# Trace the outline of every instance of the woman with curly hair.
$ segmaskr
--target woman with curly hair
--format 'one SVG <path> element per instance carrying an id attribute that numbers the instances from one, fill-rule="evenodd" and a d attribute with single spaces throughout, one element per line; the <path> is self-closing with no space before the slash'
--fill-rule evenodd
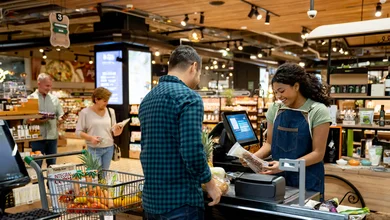
<path id="1" fill-rule="evenodd" d="M 324 166 L 323 162 L 331 119 L 327 106 L 331 104 L 330 98 L 328 96 L 328 88 L 319 81 L 314 75 L 306 73 L 303 68 L 295 64 L 288 63 L 280 66 L 276 72 L 271 82 L 275 96 L 278 101 L 273 104 L 267 112 L 266 116 L 268 124 L 267 142 L 254 154 L 260 158 L 265 158 L 272 154 L 272 160 L 264 173 L 265 174 L 274 174 L 284 176 L 288 186 L 298 187 L 299 181 L 298 173 L 292 172 L 282 172 L 279 168 L 279 159 L 304 159 L 306 162 L 306 189 L 313 191 L 320 192 L 323 197 L 324 190 Z"/>

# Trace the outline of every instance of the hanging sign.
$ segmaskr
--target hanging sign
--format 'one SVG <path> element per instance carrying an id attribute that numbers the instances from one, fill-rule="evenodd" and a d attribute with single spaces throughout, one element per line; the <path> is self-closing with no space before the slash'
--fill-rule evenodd
<path id="1" fill-rule="evenodd" d="M 62 14 L 58 12 L 54 12 L 49 15 L 50 24 L 50 29 L 51 33 L 50 40 L 51 45 L 55 47 L 63 47 L 67 48 L 70 46 L 69 31 L 69 18 L 65 15 Z"/>

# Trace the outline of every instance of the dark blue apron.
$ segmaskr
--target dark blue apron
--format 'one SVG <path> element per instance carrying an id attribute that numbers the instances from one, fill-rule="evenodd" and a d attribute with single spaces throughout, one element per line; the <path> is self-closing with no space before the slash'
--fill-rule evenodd
<path id="1" fill-rule="evenodd" d="M 311 109 L 307 112 L 299 110 L 285 109 L 279 109 L 275 117 L 274 124 L 272 142 L 272 158 L 278 162 L 280 158 L 297 159 L 312 152 L 312 142 L 311 129 L 308 115 Z M 311 191 L 320 192 L 322 200 L 324 193 L 324 165 L 322 161 L 319 163 L 306 167 L 306 189 Z M 279 174 L 280 175 L 285 177 L 286 181 L 286 185 L 294 187 L 299 187 L 299 175 L 295 172 L 284 172 Z"/>

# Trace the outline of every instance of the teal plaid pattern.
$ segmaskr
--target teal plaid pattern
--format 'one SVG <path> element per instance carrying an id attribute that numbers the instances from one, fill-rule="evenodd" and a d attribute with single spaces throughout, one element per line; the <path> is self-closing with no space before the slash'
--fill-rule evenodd
<path id="1" fill-rule="evenodd" d="M 171 211 L 184 205 L 194 206 L 204 208 L 204 204 L 203 193 L 201 187 L 201 183 L 205 183 L 211 180 L 211 173 L 207 163 L 205 154 L 201 140 L 202 124 L 204 111 L 202 98 L 175 76 L 166 75 L 160 78 L 159 84 L 144 98 L 140 106 L 139 113 L 142 134 L 140 158 L 145 178 L 145 183 L 142 196 L 143 206 L 146 212 L 153 214 L 162 214 Z"/>

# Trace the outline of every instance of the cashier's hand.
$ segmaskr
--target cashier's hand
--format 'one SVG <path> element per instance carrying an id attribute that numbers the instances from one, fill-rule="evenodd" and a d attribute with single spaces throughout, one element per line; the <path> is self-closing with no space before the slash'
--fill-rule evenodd
<path id="1" fill-rule="evenodd" d="M 239 158 L 239 159 L 241 163 L 244 167 L 248 167 L 248 165 L 245 159 L 241 158 Z"/>
<path id="2" fill-rule="evenodd" d="M 282 172 L 279 168 L 279 162 L 277 161 L 271 161 L 270 163 L 269 161 L 269 166 L 264 168 L 266 170 L 260 174 L 276 174 Z"/>
<path id="3" fill-rule="evenodd" d="M 208 196 L 211 197 L 213 201 L 207 204 L 210 206 L 213 206 L 219 203 L 222 193 L 220 189 L 216 184 L 213 178 L 211 178 L 211 179 L 208 183 L 204 184 L 206 185 L 206 191 L 208 192 Z"/>

